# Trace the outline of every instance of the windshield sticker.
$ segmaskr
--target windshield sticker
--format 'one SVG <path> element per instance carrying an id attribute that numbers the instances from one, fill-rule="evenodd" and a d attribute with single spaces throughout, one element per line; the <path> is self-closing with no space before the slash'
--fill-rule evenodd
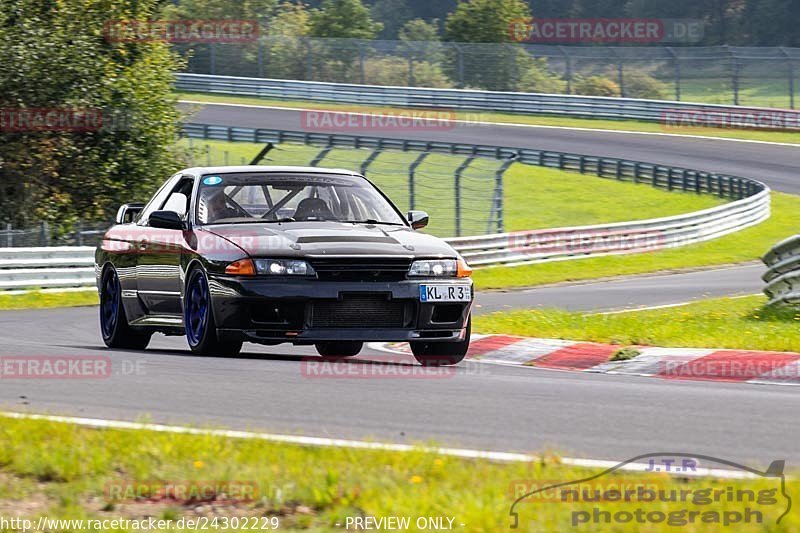
<path id="1" fill-rule="evenodd" d="M 209 176 L 211 177 L 207 177 L 203 180 L 203 184 L 208 186 L 212 186 L 220 184 L 223 181 L 221 177 L 217 176 Z"/>

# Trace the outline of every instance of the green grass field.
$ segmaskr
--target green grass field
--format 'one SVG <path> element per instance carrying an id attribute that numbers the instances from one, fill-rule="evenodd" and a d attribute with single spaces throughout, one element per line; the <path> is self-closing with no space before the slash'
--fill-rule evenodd
<path id="1" fill-rule="evenodd" d="M 720 205 L 721 199 L 708 195 L 664 191 L 642 184 L 623 183 L 576 173 L 515 163 L 504 176 L 504 218 L 506 231 L 607 223 L 675 215 Z M 429 211 L 431 218 L 430 233 L 444 237 L 455 235 L 455 198 L 454 172 L 465 158 L 432 153 L 417 170 L 415 184 L 415 208 Z M 461 182 L 462 235 L 493 233 L 496 227 L 489 225 L 495 173 L 500 164 L 495 160 L 476 159 L 463 175 Z M 403 210 L 410 208 L 410 199 L 407 168 L 419 154 L 411 152 L 385 151 L 368 168 L 368 176 Z M 196 164 L 237 164 L 250 160 L 262 148 L 257 144 L 193 140 L 191 144 Z M 285 164 L 306 165 L 320 152 L 319 148 L 300 145 L 283 145 L 270 153 L 268 164 Z M 370 150 L 334 150 L 321 162 L 321 166 L 359 170 L 361 164 L 370 154 Z"/>
<path id="2" fill-rule="evenodd" d="M 9 310 L 32 309 L 60 307 L 68 307 L 90 305 L 97 305 L 99 302 L 97 292 L 93 290 L 85 291 L 47 292 L 36 291 L 20 294 L 4 294 L 0 293 L 0 310 Z"/>
<path id="3" fill-rule="evenodd" d="M 615 255 L 566 261 L 533 264 L 514 267 L 495 267 L 476 270 L 473 276 L 478 289 L 496 289 L 539 285 L 569 281 L 575 281 L 667 271 L 674 271 L 740 263 L 756 260 L 765 254 L 769 248 L 785 238 L 797 234 L 800 223 L 800 196 L 778 193 L 772 193 L 772 217 L 756 226 L 703 243 L 659 251 L 628 255 Z"/>
<path id="4" fill-rule="evenodd" d="M 767 298 L 760 296 L 704 300 L 676 307 L 611 314 L 580 313 L 549 309 L 541 309 L 496 313 L 473 317 L 476 332 L 589 341 L 625 345 L 646 345 L 674 347 L 720 348 L 800 352 L 800 310 L 784 308 L 763 308 Z"/>
<path id="5" fill-rule="evenodd" d="M 708 128 L 677 129 L 664 126 L 658 123 L 627 120 L 592 119 L 539 116 L 505 113 L 455 112 L 454 118 L 471 122 L 494 122 L 498 123 L 592 129 L 675 134 L 786 143 L 793 144 L 800 144 L 800 132 L 775 132 L 755 130 Z M 299 101 L 198 93 L 177 93 L 180 100 L 214 103 L 230 103 L 298 108 L 321 109 L 372 113 L 380 113 L 393 108 L 361 106 L 342 104 Z M 707 93 L 708 86 L 689 86 L 684 100 L 706 103 L 723 103 L 730 104 L 730 98 L 713 91 Z M 749 99 L 744 95 L 745 100 L 741 103 L 748 105 L 767 105 L 759 99 Z"/>
<path id="6" fill-rule="evenodd" d="M 516 498 L 554 483 L 578 481 L 601 471 L 561 464 L 557 454 L 545 453 L 536 462 L 502 463 L 461 459 L 423 451 L 401 452 L 305 447 L 290 444 L 207 436 L 122 430 L 95 430 L 61 423 L 3 418 L 0 424 L 0 513 L 6 518 L 18 516 L 36 521 L 40 515 L 52 519 L 171 519 L 210 517 L 225 518 L 264 517 L 264 521 L 276 520 L 280 530 L 342 531 L 352 517 L 409 517 L 414 525 L 418 517 L 448 517 L 455 531 L 504 531 L 510 529 L 510 507 Z M 798 531 L 800 515 L 791 512 L 777 527 L 774 523 L 787 507 L 777 479 L 734 480 L 670 477 L 663 473 L 638 474 L 617 472 L 581 488 L 605 492 L 625 486 L 665 490 L 727 490 L 778 491 L 778 498 L 750 505 L 763 512 L 763 524 L 737 525 L 737 531 Z M 735 513 L 743 511 L 742 505 L 723 500 L 712 505 L 604 501 L 600 503 L 564 503 L 552 495 L 529 498 L 517 506 L 521 531 L 562 531 L 570 528 L 575 513 L 597 506 L 613 513 L 641 507 L 649 512 L 677 513 L 679 509 Z M 155 496 L 164 486 L 173 486 L 172 495 L 184 488 L 210 488 L 207 500 L 161 499 Z M 694 524 L 689 531 L 719 531 L 719 524 Z M 674 525 L 640 526 L 649 531 L 674 530 Z M 787 485 L 790 497 L 797 498 L 797 485 Z M 61 527 L 50 531 L 78 531 L 73 527 Z M 104 531 L 127 531 L 133 528 L 104 529 Z"/>

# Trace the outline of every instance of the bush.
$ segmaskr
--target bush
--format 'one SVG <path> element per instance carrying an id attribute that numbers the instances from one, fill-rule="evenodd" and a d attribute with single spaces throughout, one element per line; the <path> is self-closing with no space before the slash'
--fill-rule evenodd
<path id="1" fill-rule="evenodd" d="M 662 100 L 668 98 L 669 92 L 666 85 L 649 75 L 639 72 L 626 73 L 624 74 L 625 96 L 633 98 L 638 98 Z"/>
<path id="2" fill-rule="evenodd" d="M 383 85 L 408 86 L 410 81 L 409 70 L 409 63 L 406 58 L 392 57 L 367 59 L 364 64 L 365 80 L 367 84 Z M 440 66 L 426 61 L 413 61 L 413 78 L 414 86 L 423 87 L 448 88 L 453 87 L 453 83 L 444 73 Z"/>
<path id="3" fill-rule="evenodd" d="M 599 76 L 590 76 L 592 77 L 578 79 L 573 86 L 573 90 L 575 94 L 590 96 L 619 97 L 621 93 L 619 85 L 611 79 Z"/>
<path id="4" fill-rule="evenodd" d="M 546 60 L 542 59 L 535 59 L 530 67 L 525 70 L 520 79 L 518 85 L 517 90 L 521 92 L 532 92 L 558 94 L 563 94 L 566 89 L 566 82 L 550 72 L 547 68 Z"/>

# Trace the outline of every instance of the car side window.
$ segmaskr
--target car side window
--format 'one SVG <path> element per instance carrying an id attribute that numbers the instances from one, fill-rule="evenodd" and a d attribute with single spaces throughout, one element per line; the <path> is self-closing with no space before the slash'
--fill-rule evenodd
<path id="1" fill-rule="evenodd" d="M 182 178 L 173 189 L 161 208 L 161 210 L 172 211 L 176 213 L 185 219 L 188 213 L 189 203 L 192 193 L 194 182 L 194 178 Z"/>
<path id="2" fill-rule="evenodd" d="M 146 225 L 150 215 L 154 211 L 159 210 L 166 200 L 169 195 L 173 190 L 180 177 L 180 173 L 169 178 L 156 193 L 141 212 L 137 220 L 137 224 L 142 225 Z"/>

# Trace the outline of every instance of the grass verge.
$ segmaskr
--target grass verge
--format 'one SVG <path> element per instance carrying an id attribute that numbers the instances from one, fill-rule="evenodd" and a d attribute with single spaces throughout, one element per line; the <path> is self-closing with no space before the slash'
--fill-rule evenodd
<path id="1" fill-rule="evenodd" d="M 85 291 L 53 292 L 47 292 L 35 291 L 22 294 L 12 294 L 10 295 L 0 294 L 0 310 L 10 310 L 33 309 L 95 305 L 99 303 L 97 292 L 90 290 Z"/>
<path id="2" fill-rule="evenodd" d="M 767 298 L 760 296 L 709 299 L 677 307 L 612 314 L 592 314 L 543 309 L 495 313 L 473 317 L 475 330 L 484 333 L 497 333 L 547 338 L 556 338 L 626 345 L 645 345 L 675 347 L 719 348 L 800 352 L 800 311 L 786 308 L 763 308 Z"/>
<path id="3" fill-rule="evenodd" d="M 800 144 L 800 132 L 778 132 L 755 130 L 711 128 L 710 127 L 685 129 L 670 128 L 658 123 L 626 120 L 591 119 L 526 115 L 506 113 L 456 112 L 453 118 L 470 122 L 489 122 L 558 127 L 674 134 L 690 136 L 700 136 L 796 144 Z M 254 105 L 357 112 L 379 114 L 389 109 L 401 109 L 388 106 L 376 107 L 343 104 L 273 99 L 253 97 L 199 93 L 176 93 L 180 100 L 213 103 L 233 103 L 245 105 Z M 380 136 L 379 132 L 373 134 Z"/>
<path id="4" fill-rule="evenodd" d="M 785 238 L 796 234 L 800 225 L 800 196 L 778 193 L 772 193 L 772 217 L 756 226 L 706 242 L 667 250 L 629 255 L 615 255 L 565 261 L 534 264 L 512 267 L 487 268 L 478 270 L 473 275 L 477 289 L 499 289 L 610 277 L 734 264 L 756 260 L 772 246 Z"/>
<path id="5" fill-rule="evenodd" d="M 454 458 L 421 451 L 409 453 L 312 447 L 219 437 L 120 430 L 94 430 L 61 423 L 3 418 L 0 428 L 0 507 L 4 517 L 67 519 L 159 519 L 245 517 L 276 517 L 282 529 L 308 529 L 316 531 L 341 531 L 353 517 L 409 517 L 412 531 L 419 517 L 452 517 L 453 529 L 463 531 L 501 531 L 510 528 L 509 508 L 516 498 L 545 485 L 580 480 L 600 471 L 560 464 L 557 456 L 549 455 L 536 462 L 504 464 Z M 774 502 L 751 503 L 763 513 L 763 524 L 754 524 L 753 531 L 769 526 L 776 531 L 775 522 L 787 507 L 778 480 L 762 478 L 734 481 L 669 477 L 665 473 L 615 474 L 595 480 L 590 489 L 604 492 L 622 486 L 678 490 L 737 490 L 772 491 Z M 522 531 L 568 530 L 576 510 L 597 508 L 614 513 L 639 508 L 670 514 L 681 508 L 722 513 L 742 512 L 743 504 L 726 501 L 710 505 L 663 503 L 560 503 L 551 496 L 528 499 L 517 507 Z M 203 501 L 166 500 L 155 497 L 161 487 L 172 485 L 174 494 L 184 486 L 214 487 Z M 244 498 L 221 493 L 219 487 L 244 486 L 255 488 Z M 800 515 L 794 513 L 784 518 L 777 530 L 796 530 L 800 525 Z M 720 524 L 694 523 L 693 531 L 718 530 Z M 670 529 L 663 524 L 645 527 L 650 530 Z M 64 527 L 49 530 L 78 530 Z M 751 529 L 741 523 L 737 529 Z"/>

